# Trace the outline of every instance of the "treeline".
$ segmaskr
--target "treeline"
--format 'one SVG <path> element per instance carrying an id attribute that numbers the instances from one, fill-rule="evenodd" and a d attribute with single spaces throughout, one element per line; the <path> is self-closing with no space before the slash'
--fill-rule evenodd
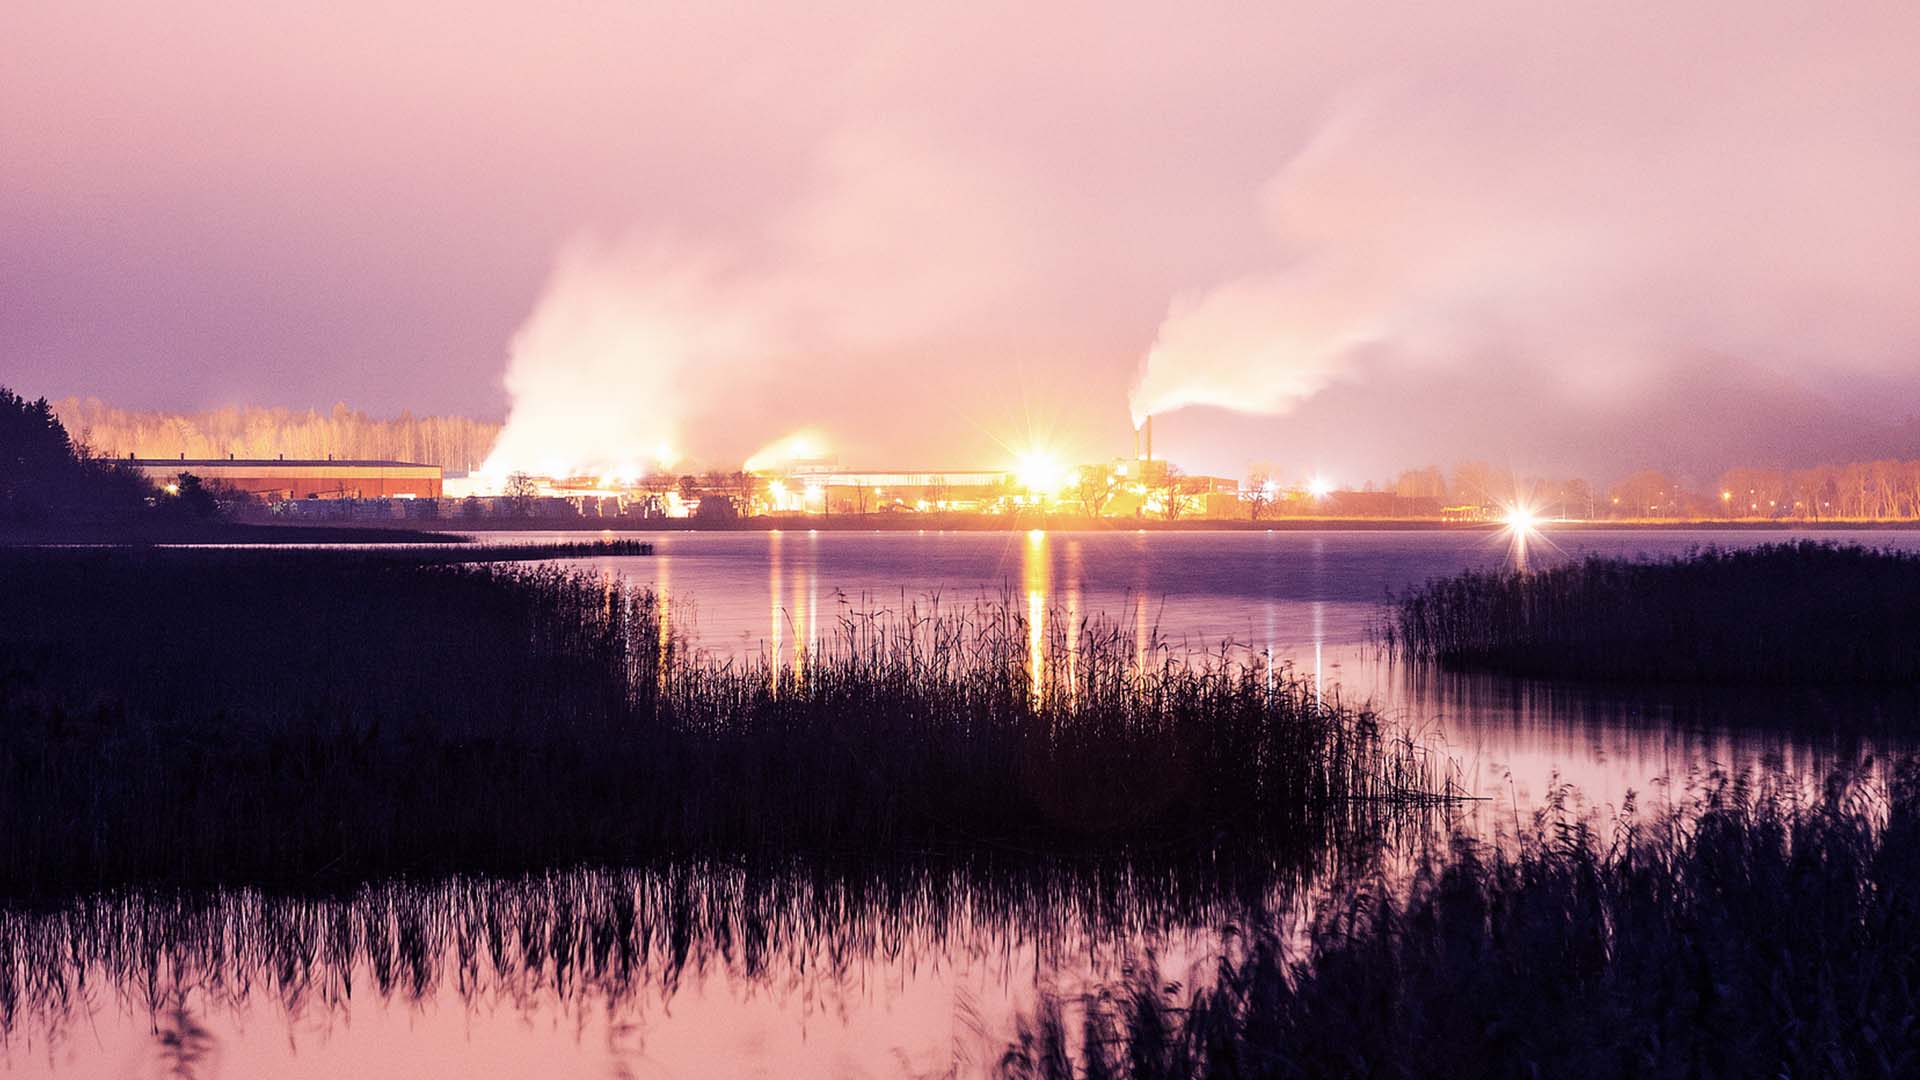
<path id="1" fill-rule="evenodd" d="M 1442 499 L 1453 505 L 1502 507 L 1519 503 L 1551 516 L 1579 519 L 1723 519 L 1895 521 L 1920 520 L 1920 459 L 1883 459 L 1787 469 L 1740 467 L 1723 472 L 1711 486 L 1654 469 L 1639 470 L 1602 489 L 1582 479 L 1528 477 L 1481 463 L 1462 463 L 1448 473 L 1432 466 L 1402 472 L 1390 488 L 1398 497 Z"/>
<path id="2" fill-rule="evenodd" d="M 440 466 L 448 470 L 468 471 L 481 465 L 499 432 L 501 424 L 459 416 L 413 416 L 408 410 L 391 419 L 376 418 L 338 403 L 329 412 L 248 406 L 189 413 L 138 411 L 113 408 L 93 398 L 68 398 L 54 403 L 54 410 L 77 440 L 104 457 L 223 458 L 230 454 L 240 458 L 346 458 L 407 461 Z"/>
<path id="3" fill-rule="evenodd" d="M 76 446 L 45 398 L 30 401 L 5 387 L 0 387 L 0 526 L 78 521 L 121 521 L 142 515 L 156 491 L 144 476 L 91 455 L 84 446 Z"/>
<path id="4" fill-rule="evenodd" d="M 1801 470 L 1736 469 L 1722 476 L 1718 499 L 1737 510 L 1743 500 L 1750 515 L 1884 519 L 1920 519 L 1920 460 L 1883 460 L 1821 466 Z"/>
<path id="5" fill-rule="evenodd" d="M 1700 491 L 1658 470 L 1642 470 L 1611 487 L 1603 516 L 1768 519 L 1817 521 L 1824 520 L 1920 520 L 1920 460 L 1885 460 L 1813 466 L 1801 469 L 1735 468 L 1723 473 L 1711 490 Z"/>

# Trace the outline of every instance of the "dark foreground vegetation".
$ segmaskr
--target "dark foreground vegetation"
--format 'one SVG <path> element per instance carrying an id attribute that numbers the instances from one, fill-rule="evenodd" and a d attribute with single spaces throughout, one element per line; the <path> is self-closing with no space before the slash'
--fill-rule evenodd
<path id="1" fill-rule="evenodd" d="M 1320 909 L 1303 944 L 1268 930 L 1244 935 L 1196 990 L 1168 984 L 1148 961 L 1125 984 L 1081 1002 L 1045 997 L 1002 1062 L 1003 1074 L 1025 1077 L 1906 1077 L 1920 1067 L 1920 791 L 1906 768 L 1888 794 L 1841 777 L 1813 802 L 1798 801 L 1786 780 L 1720 782 L 1701 804 L 1604 834 L 1560 813 L 1543 816 L 1515 852 L 1490 851 L 1464 840 L 1419 873 L 1407 891 L 1379 884 L 1339 894 Z"/>
<path id="2" fill-rule="evenodd" d="M 1656 562 L 1595 557 L 1545 570 L 1477 572 L 1436 580 L 1398 599 L 1383 634 L 1389 647 L 1406 657 L 1523 675 L 1604 680 L 1760 684 L 1920 683 L 1920 555 L 1806 541 L 1733 550 L 1708 549 Z"/>
<path id="3" fill-rule="evenodd" d="M 0 385 L 0 528 L 76 523 L 124 523 L 143 518 L 179 516 L 180 512 L 211 508 L 212 499 L 172 500 L 163 513 L 153 514 L 149 501 L 157 492 L 143 475 L 96 456 L 86 445 L 74 443 L 45 398 L 32 402 Z"/>
<path id="4" fill-rule="evenodd" d="M 515 870 L 581 861 L 625 863 L 663 856 L 781 852 L 843 857 L 993 850 L 1028 854 L 1259 851 L 1263 857 L 1311 861 L 1339 834 L 1372 835 L 1381 815 L 1445 789 L 1433 761 L 1359 711 L 1320 702 L 1308 685 L 1253 661 L 1182 659 L 1111 627 L 1050 621 L 1048 662 L 1033 671 L 1031 630 L 1017 609 L 991 606 L 846 619 L 828 643 L 787 663 L 714 661 L 686 650 L 656 597 L 609 577 L 552 567 L 425 563 L 384 552 L 100 549 L 0 552 L 0 894 L 51 894 L 75 887 L 130 882 L 310 884 L 394 873 Z"/>

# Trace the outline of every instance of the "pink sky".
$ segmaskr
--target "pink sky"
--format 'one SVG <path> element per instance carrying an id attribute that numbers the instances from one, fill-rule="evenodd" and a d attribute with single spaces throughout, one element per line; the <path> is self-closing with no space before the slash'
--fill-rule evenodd
<path id="1" fill-rule="evenodd" d="M 31 394 L 92 394 L 126 406 L 187 407 L 246 402 L 508 415 L 519 443 L 574 457 L 613 456 L 615 440 L 667 441 L 696 458 L 733 462 L 792 429 L 821 429 L 849 459 L 909 465 L 992 459 L 1031 428 L 1089 459 L 1127 450 L 1130 408 L 1156 408 L 1157 446 L 1194 467 L 1233 474 L 1255 460 L 1358 477 L 1473 455 L 1523 469 L 1676 467 L 1920 452 L 1920 212 L 1920 19 L 1908 4 L 1549 5 L 1502 3 L 1352 5 L 633 5 L 181 3 L 159 7 L 29 0 L 0 17 L 0 313 L 7 335 L 0 380 Z"/>

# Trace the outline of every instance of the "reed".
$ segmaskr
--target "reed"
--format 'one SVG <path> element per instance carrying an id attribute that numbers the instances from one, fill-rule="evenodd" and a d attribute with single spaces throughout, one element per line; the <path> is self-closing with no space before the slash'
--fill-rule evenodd
<path id="1" fill-rule="evenodd" d="M 1400 808 L 1452 795 L 1444 765 L 1361 709 L 1321 699 L 1308 682 L 1257 657 L 1186 656 L 1100 621 L 1047 623 L 1059 650 L 1033 665 L 1033 631 L 1021 610 L 989 603 L 847 618 L 796 658 L 716 659 L 687 648 L 656 596 L 609 575 L 538 565 L 425 562 L 375 551 L 125 550 L 0 551 L 0 894 L 37 895 L 130 882 L 315 884 L 395 873 L 508 872 L 566 864 L 770 852 L 859 857 L 997 850 L 1036 856 L 1244 851 L 1303 865 L 1341 841 L 1364 843 Z"/>
<path id="2" fill-rule="evenodd" d="M 1435 580 L 1396 599 L 1379 636 L 1394 653 L 1407 658 L 1522 675 L 1619 681 L 1766 684 L 1920 684 L 1920 555 L 1806 541 L 1732 550 L 1706 549 L 1668 560 L 1638 561 L 1596 557 L 1537 571 L 1470 572 Z"/>
<path id="3" fill-rule="evenodd" d="M 1380 881 L 1328 897 L 1302 943 L 1267 928 L 1241 936 L 1193 990 L 1166 983 L 1148 956 L 1124 982 L 1079 1001 L 1050 996 L 1033 1009 L 1000 1064 L 1003 1075 L 1023 1077 L 1311 1077 L 1752 1076 L 1897 1077 L 1920 1071 L 1920 996 L 1920 794 L 1910 765 L 1885 787 L 1842 775 L 1809 800 L 1790 779 L 1721 777 L 1699 802 L 1605 831 L 1554 808 L 1510 851 L 1457 839 L 1452 854 L 1432 860 L 1405 891 Z"/>

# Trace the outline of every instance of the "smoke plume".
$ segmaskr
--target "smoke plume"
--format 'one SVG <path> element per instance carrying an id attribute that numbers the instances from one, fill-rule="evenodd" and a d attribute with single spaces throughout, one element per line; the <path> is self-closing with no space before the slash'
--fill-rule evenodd
<path id="1" fill-rule="evenodd" d="M 510 418 L 487 468 L 596 473 L 734 466 L 787 432 L 816 429 L 847 463 L 940 468 L 1006 460 L 1038 430 L 1075 461 L 1127 453 L 1129 413 L 1156 415 L 1156 450 L 1192 471 L 1236 475 L 1254 460 L 1351 479 L 1480 456 L 1604 477 L 1647 464 L 1706 470 L 1729 459 L 1784 464 L 1919 451 L 1888 436 L 1920 395 L 1920 23 L 1911 0 L 1698 0 L 1666 4 L 1294 0 L 1208 3 L 829 0 L 811 5 L 454 2 L 263 5 L 194 0 L 135 18 L 110 0 L 10 5 L 0 89 L 0 298 L 10 385 L 180 412 L 242 400 Z"/>
<path id="2" fill-rule="evenodd" d="M 823 417 L 874 427 L 874 405 L 892 392 L 904 417 L 916 406 L 916 382 L 896 371 L 883 381 L 871 377 L 877 365 L 948 343 L 1031 282 L 1016 251 L 1026 230 L 1010 222 L 1020 202 L 996 177 L 935 148 L 887 132 L 861 131 L 827 138 L 814 155 L 801 190 L 746 243 L 697 251 L 636 235 L 617 240 L 578 239 L 563 252 L 534 311 L 513 339 L 505 381 L 513 406 L 485 471 L 632 475 L 685 458 L 733 469 L 776 434 L 809 424 L 808 440 L 824 448 L 831 434 L 817 429 Z"/>
<path id="3" fill-rule="evenodd" d="M 1601 36 L 1591 47 L 1469 68 L 1439 61 L 1339 104 L 1327 124 L 1271 180 L 1261 199 L 1272 269 L 1230 278 L 1172 302 L 1130 398 L 1134 418 L 1196 405 L 1284 415 L 1344 380 L 1387 389 L 1401 380 L 1458 374 L 1461 392 L 1507 397 L 1501 385 L 1516 364 L 1552 371 L 1553 390 L 1536 409 L 1604 406 L 1654 396 L 1675 373 L 1731 357 L 1761 382 L 1788 370 L 1809 381 L 1897 373 L 1920 359 L 1920 217 L 1910 205 L 1920 182 L 1916 81 L 1885 66 L 1892 59 L 1855 28 L 1812 27 L 1785 49 L 1734 44 L 1676 55 L 1643 42 Z"/>
<path id="4" fill-rule="evenodd" d="M 578 241 L 562 254 L 535 311 L 513 339 L 505 382 L 514 402 L 511 414 L 482 471 L 494 475 L 520 470 L 559 476 L 590 474 L 638 475 L 674 465 L 684 441 L 683 419 L 755 360 L 771 339 L 767 313 L 749 296 L 729 287 L 723 273 L 700 258 L 688 258 L 661 246 Z"/>

